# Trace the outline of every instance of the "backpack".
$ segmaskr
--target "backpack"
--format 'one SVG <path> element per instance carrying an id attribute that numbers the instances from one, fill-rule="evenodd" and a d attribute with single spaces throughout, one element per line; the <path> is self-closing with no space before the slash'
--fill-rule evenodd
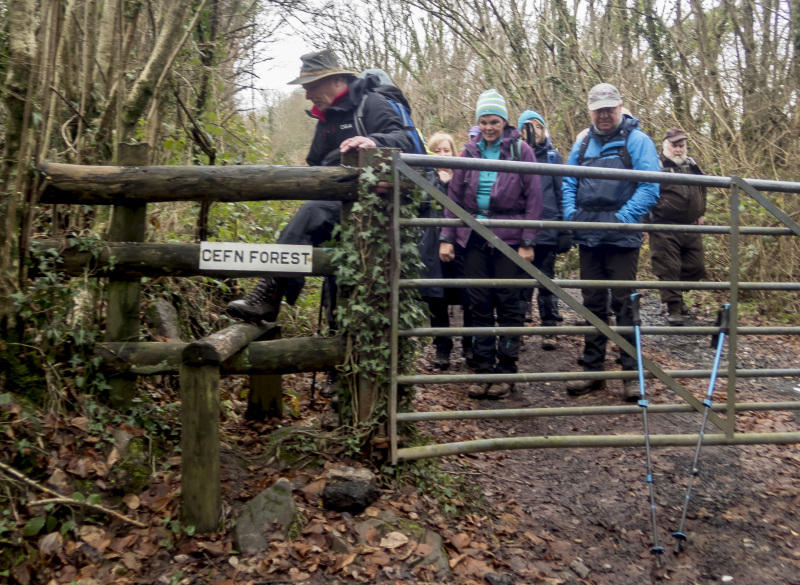
<path id="1" fill-rule="evenodd" d="M 617 154 L 627 169 L 633 169 L 633 165 L 631 157 L 627 147 L 628 140 L 631 132 L 626 132 L 625 137 L 625 141 L 622 147 L 618 150 Z M 578 166 L 582 166 L 586 160 L 585 155 L 588 146 L 591 139 L 591 134 L 587 133 L 582 140 L 577 160 Z M 601 157 L 595 157 L 589 160 L 594 160 Z"/>
<path id="2" fill-rule="evenodd" d="M 402 121 L 404 128 L 408 134 L 414 146 L 414 150 L 413 154 L 427 154 L 427 148 L 425 144 L 424 139 L 416 127 L 407 108 L 402 104 L 393 99 L 385 90 L 391 87 L 393 91 L 398 89 L 392 86 L 377 86 L 365 93 L 356 111 L 355 118 L 356 129 L 359 134 L 366 136 L 367 132 L 363 122 L 364 112 L 366 100 L 369 93 L 373 92 L 378 94 L 391 105 Z"/>
<path id="3" fill-rule="evenodd" d="M 510 144 L 510 152 L 512 161 L 520 161 L 520 145 L 523 139 L 519 138 Z M 466 158 L 473 158 L 473 155 L 469 151 L 465 151 L 466 155 Z"/>

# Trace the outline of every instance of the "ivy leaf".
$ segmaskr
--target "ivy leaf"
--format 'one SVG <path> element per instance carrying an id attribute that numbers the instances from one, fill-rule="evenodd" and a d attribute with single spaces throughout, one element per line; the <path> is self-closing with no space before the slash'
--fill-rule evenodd
<path id="1" fill-rule="evenodd" d="M 35 536 L 44 528 L 46 521 L 46 517 L 34 517 L 29 520 L 26 524 L 23 529 L 23 534 L 26 536 Z"/>

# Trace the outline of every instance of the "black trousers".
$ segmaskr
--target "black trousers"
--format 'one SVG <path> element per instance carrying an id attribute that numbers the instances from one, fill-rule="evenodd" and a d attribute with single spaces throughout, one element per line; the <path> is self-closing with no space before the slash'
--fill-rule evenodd
<path id="1" fill-rule="evenodd" d="M 556 326 L 559 320 L 558 301 L 557 297 L 551 292 L 545 288 L 538 288 L 537 301 L 538 309 L 542 326 Z M 534 259 L 532 264 L 552 280 L 555 276 L 556 245 L 534 245 Z M 532 302 L 534 288 L 529 289 L 523 289 L 524 309 Z"/>
<path id="2" fill-rule="evenodd" d="M 702 234 L 692 233 L 652 232 L 650 236 L 651 261 L 653 272 L 659 280 L 676 281 L 698 281 L 704 278 L 706 274 L 702 241 Z M 683 300 L 683 291 L 676 290 L 660 289 L 661 302 L 666 303 Z"/>
<path id="3" fill-rule="evenodd" d="M 305 201 L 282 230 L 277 242 L 279 244 L 296 244 L 319 247 L 323 243 L 333 238 L 333 229 L 341 219 L 342 201 Z M 275 280 L 283 280 L 286 292 L 286 302 L 292 305 L 296 302 L 306 280 L 302 276 L 290 278 L 279 276 Z M 330 286 L 331 291 L 335 290 L 335 286 Z M 336 305 L 335 300 L 331 305 Z"/>
<path id="4" fill-rule="evenodd" d="M 580 279 L 585 280 L 635 280 L 638 268 L 639 248 L 629 248 L 610 245 L 591 247 L 581 245 L 579 249 L 580 267 Z M 631 288 L 589 288 L 582 291 L 584 306 L 608 324 L 609 310 L 609 290 L 611 298 L 611 310 L 616 317 L 616 325 L 621 326 L 632 326 L 633 320 L 630 296 L 635 290 Z M 583 362 L 585 371 L 601 371 L 605 369 L 604 365 L 607 341 L 607 337 L 599 332 L 585 335 Z M 637 370 L 636 357 L 621 351 L 622 370 Z M 631 335 L 622 336 L 633 345 L 636 339 Z"/>
<path id="5" fill-rule="evenodd" d="M 468 292 L 472 311 L 472 322 L 475 327 L 492 327 L 496 325 L 503 327 L 522 327 L 524 323 L 524 314 L 521 301 L 521 289 L 495 288 L 469 288 Z M 489 246 L 483 238 L 473 233 L 466 247 L 464 269 L 466 278 L 513 279 L 524 278 L 524 272 L 502 253 Z M 474 338 L 473 353 L 477 373 L 516 373 L 518 357 L 521 343 L 519 337 L 502 336 L 483 336 Z"/>

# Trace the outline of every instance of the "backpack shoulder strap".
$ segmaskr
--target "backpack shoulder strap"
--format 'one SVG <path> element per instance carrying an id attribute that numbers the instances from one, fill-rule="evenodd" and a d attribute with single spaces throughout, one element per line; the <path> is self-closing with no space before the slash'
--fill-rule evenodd
<path id="1" fill-rule="evenodd" d="M 583 138 L 580 147 L 578 155 L 578 166 L 582 166 L 586 159 L 585 154 L 592 136 L 588 132 Z"/>
<path id="2" fill-rule="evenodd" d="M 522 139 L 518 138 L 511 142 L 510 149 L 511 153 L 512 161 L 518 161 L 520 158 L 520 152 L 521 148 L 520 144 Z"/>
<path id="3" fill-rule="evenodd" d="M 367 100 L 368 93 L 364 93 L 364 94 L 356 110 L 354 120 L 357 134 L 362 136 L 366 136 L 367 132 L 363 122 L 364 113 L 366 100 Z"/>
<path id="4" fill-rule="evenodd" d="M 633 169 L 633 165 L 631 156 L 627 147 L 629 139 L 631 132 L 627 132 L 623 146 L 619 149 L 618 154 L 624 165 L 628 169 Z"/>
<path id="5" fill-rule="evenodd" d="M 557 159 L 557 152 L 553 149 L 552 148 L 547 150 L 547 159 L 549 164 L 555 164 L 555 163 Z"/>

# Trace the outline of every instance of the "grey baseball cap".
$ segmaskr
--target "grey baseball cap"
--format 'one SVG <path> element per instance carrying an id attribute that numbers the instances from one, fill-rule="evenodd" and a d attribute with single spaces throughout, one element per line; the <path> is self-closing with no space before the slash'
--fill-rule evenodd
<path id="1" fill-rule="evenodd" d="M 600 83 L 591 88 L 588 95 L 588 109 L 593 111 L 602 108 L 615 107 L 623 103 L 619 90 L 614 86 L 608 83 Z"/>

